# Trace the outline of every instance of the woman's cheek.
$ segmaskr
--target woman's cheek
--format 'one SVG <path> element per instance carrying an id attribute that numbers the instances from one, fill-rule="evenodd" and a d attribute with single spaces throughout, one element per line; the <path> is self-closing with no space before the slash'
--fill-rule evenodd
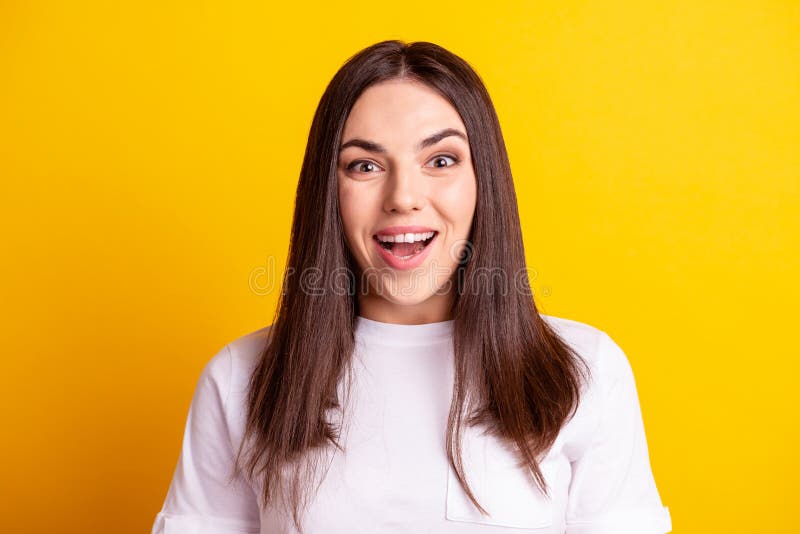
<path id="1" fill-rule="evenodd" d="M 436 197 L 439 201 L 440 209 L 451 224 L 457 228 L 469 227 L 473 216 L 476 202 L 476 190 L 473 178 L 466 177 L 462 180 L 458 180 L 444 186 L 436 193 Z"/>
<path id="2" fill-rule="evenodd" d="M 364 204 L 365 200 L 356 187 L 346 183 L 341 183 L 338 190 L 339 196 L 339 208 L 346 241 L 349 249 L 354 256 L 359 268 L 364 269 L 369 262 L 369 250 L 364 250 L 368 244 L 362 243 L 360 236 L 364 235 L 365 229 L 371 226 L 368 220 L 368 210 Z"/>
<path id="3" fill-rule="evenodd" d="M 344 230 L 347 235 L 352 235 L 353 227 L 357 221 L 353 220 L 357 217 L 358 211 L 356 208 L 357 203 L 353 189 L 347 185 L 343 184 L 339 186 L 339 203 L 342 220 L 345 227 Z"/>

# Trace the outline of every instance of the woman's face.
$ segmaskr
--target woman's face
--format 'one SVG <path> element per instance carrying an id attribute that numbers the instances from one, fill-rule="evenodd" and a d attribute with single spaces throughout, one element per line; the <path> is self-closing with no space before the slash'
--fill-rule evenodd
<path id="1" fill-rule="evenodd" d="M 364 91 L 354 105 L 345 124 L 337 169 L 340 210 L 347 242 L 361 272 L 356 274 L 362 315 L 388 322 L 445 320 L 442 314 L 452 298 L 452 277 L 469 233 L 476 205 L 477 186 L 465 127 L 456 109 L 434 90 L 417 81 L 392 80 L 373 85 Z"/>

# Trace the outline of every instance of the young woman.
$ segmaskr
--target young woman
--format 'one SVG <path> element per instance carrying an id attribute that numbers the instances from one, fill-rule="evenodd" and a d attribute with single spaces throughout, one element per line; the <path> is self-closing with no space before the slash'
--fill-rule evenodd
<path id="1" fill-rule="evenodd" d="M 481 79 L 465 61 L 433 43 L 384 41 L 355 54 L 336 74 L 321 99 L 312 124 L 297 191 L 289 258 L 280 302 L 273 324 L 228 343 L 204 367 L 189 411 L 180 458 L 152 534 L 303 533 L 309 534 L 414 533 L 662 534 L 671 531 L 671 519 L 654 483 L 634 377 L 625 353 L 605 332 L 584 323 L 538 313 L 530 290 L 512 176 L 497 116 Z"/>

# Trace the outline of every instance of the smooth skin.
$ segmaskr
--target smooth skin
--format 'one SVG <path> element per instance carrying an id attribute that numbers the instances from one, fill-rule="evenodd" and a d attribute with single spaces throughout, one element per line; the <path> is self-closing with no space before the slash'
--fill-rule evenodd
<path id="1" fill-rule="evenodd" d="M 358 265 L 357 282 L 359 315 L 377 321 L 399 324 L 422 324 L 450 320 L 449 308 L 453 300 L 455 287 L 453 278 L 460 253 L 466 245 L 476 206 L 477 187 L 466 130 L 458 112 L 448 101 L 431 88 L 417 81 L 391 80 L 371 86 L 362 93 L 352 109 L 345 124 L 342 147 L 355 139 L 370 142 L 373 146 L 350 145 L 340 151 L 337 171 L 340 212 L 347 243 Z M 439 232 L 421 265 L 411 270 L 400 270 L 389 267 L 378 251 L 373 236 L 384 227 L 422 224 Z M 445 135 L 423 144 L 425 139 L 444 131 Z"/>

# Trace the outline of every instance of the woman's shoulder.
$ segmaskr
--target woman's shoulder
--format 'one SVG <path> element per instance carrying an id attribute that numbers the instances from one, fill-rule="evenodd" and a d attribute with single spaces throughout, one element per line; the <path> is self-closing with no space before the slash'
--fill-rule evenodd
<path id="1" fill-rule="evenodd" d="M 573 348 L 590 367 L 593 377 L 592 384 L 605 389 L 621 378 L 632 377 L 632 371 L 630 362 L 626 354 L 614 338 L 606 331 L 594 325 L 584 322 L 550 315 L 540 314 L 541 318 L 555 331 L 558 336 Z"/>
<path id="2" fill-rule="evenodd" d="M 266 346 L 271 326 L 271 324 L 237 337 L 223 345 L 211 358 L 206 361 L 203 371 L 203 378 L 211 381 L 218 385 L 219 389 L 224 391 L 223 394 L 226 398 L 232 394 L 246 390 L 246 386 L 263 350 Z"/>
<path id="3" fill-rule="evenodd" d="M 584 384 L 575 415 L 564 427 L 559 438 L 568 457 L 573 460 L 581 456 L 588 448 L 597 434 L 601 422 L 608 417 L 603 412 L 617 410 L 615 405 L 609 403 L 609 393 L 621 383 L 633 385 L 633 376 L 630 364 L 624 352 L 605 330 L 581 321 L 539 314 L 564 342 L 571 346 L 589 368 L 588 382 Z M 637 403 L 637 399 L 632 394 L 621 402 L 630 405 Z"/>
<path id="4" fill-rule="evenodd" d="M 559 333 L 576 339 L 596 336 L 603 332 L 597 327 L 587 323 L 576 320 L 563 317 L 540 313 L 539 316 Z"/>
<path id="5" fill-rule="evenodd" d="M 268 341 L 272 325 L 268 325 L 243 335 L 230 341 L 226 346 L 230 353 L 231 377 L 231 385 L 233 390 L 242 390 L 246 385 L 265 348 Z"/>
<path id="6" fill-rule="evenodd" d="M 585 359 L 594 359 L 600 344 L 602 338 L 607 335 L 603 330 L 598 327 L 585 322 L 552 315 L 540 314 L 540 316 L 545 322 L 560 338 L 574 349 Z"/>
<path id="7" fill-rule="evenodd" d="M 257 362 L 268 341 L 271 328 L 271 324 L 250 332 L 232 340 L 228 344 L 235 367 L 253 367 Z"/>
<path id="8" fill-rule="evenodd" d="M 242 439 L 245 424 L 247 397 L 251 375 L 260 357 L 261 351 L 265 348 L 271 326 L 266 326 L 238 337 L 223 345 L 206 363 L 202 372 L 195 396 L 194 416 L 209 421 L 224 421 L 224 431 L 228 433 L 228 439 L 233 443 L 238 443 Z"/>

